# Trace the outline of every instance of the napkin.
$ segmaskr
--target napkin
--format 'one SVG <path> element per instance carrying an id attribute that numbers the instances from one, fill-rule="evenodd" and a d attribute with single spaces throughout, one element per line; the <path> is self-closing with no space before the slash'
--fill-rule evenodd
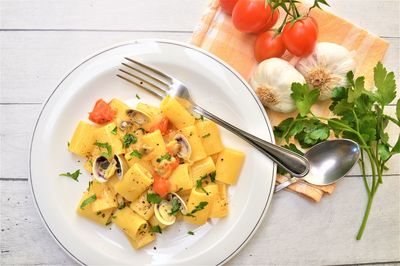
<path id="1" fill-rule="evenodd" d="M 248 81 L 257 64 L 253 54 L 253 45 L 257 35 L 241 33 L 234 28 L 230 16 L 221 11 L 218 0 L 211 0 L 202 17 L 200 22 L 195 29 L 190 40 L 190 43 L 206 50 L 223 60 L 237 71 Z M 355 75 L 365 75 L 367 88 L 373 83 L 373 68 L 378 61 L 382 60 L 388 47 L 388 43 L 382 39 L 339 17 L 328 12 L 317 9 L 313 9 L 310 14 L 317 20 L 319 27 L 319 32 L 318 41 L 334 42 L 343 46 L 355 53 L 356 68 Z M 320 186 L 311 185 L 305 182 L 300 181 L 288 187 L 288 189 L 313 200 L 319 202 L 324 195 L 333 193 L 336 185 Z M 296 116 L 295 112 L 287 114 L 278 113 L 268 109 L 266 109 L 270 120 L 273 126 L 277 125 L 283 120 L 289 117 Z M 314 113 L 323 116 L 329 116 L 329 101 L 325 101 L 317 105 L 313 110 Z M 297 59 L 287 52 L 282 57 L 292 63 Z M 287 177 L 278 175 L 277 182 L 281 183 L 287 180 Z M 299 10 L 306 10 L 308 6 L 302 5 Z M 278 22 L 282 21 L 282 16 Z"/>

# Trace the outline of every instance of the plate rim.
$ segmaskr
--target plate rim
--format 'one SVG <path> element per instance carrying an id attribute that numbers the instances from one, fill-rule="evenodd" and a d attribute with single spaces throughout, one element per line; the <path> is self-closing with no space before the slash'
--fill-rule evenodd
<path id="1" fill-rule="evenodd" d="M 28 159 L 29 176 L 28 180 L 32 197 L 34 201 L 35 208 L 47 230 L 60 248 L 76 262 L 81 265 L 87 265 L 68 250 L 55 235 L 46 221 L 41 211 L 35 195 L 33 186 L 31 162 L 32 156 L 32 148 L 35 137 L 35 133 L 43 112 L 53 95 L 59 88 L 64 81 L 75 71 L 81 66 L 87 62 L 104 53 L 123 46 L 141 43 L 152 42 L 176 45 L 194 50 L 201 53 L 214 60 L 220 64 L 235 75 L 251 94 L 256 102 L 267 124 L 267 127 L 271 137 L 271 143 L 275 144 L 274 136 L 271 123 L 265 109 L 256 95 L 254 91 L 248 83 L 236 70 L 221 59 L 207 51 L 199 47 L 179 41 L 159 38 L 141 38 L 117 43 L 98 50 L 85 58 L 64 76 L 52 92 L 47 97 L 42 105 L 33 128 L 32 135 L 29 145 L 29 161 Z M 264 219 L 273 197 L 274 185 L 276 181 L 277 167 L 275 163 L 273 163 L 272 171 L 271 188 L 268 193 L 268 197 L 261 214 L 257 222 L 249 234 L 237 248 L 224 259 L 215 265 L 223 265 L 235 256 L 249 241 L 252 238 Z"/>

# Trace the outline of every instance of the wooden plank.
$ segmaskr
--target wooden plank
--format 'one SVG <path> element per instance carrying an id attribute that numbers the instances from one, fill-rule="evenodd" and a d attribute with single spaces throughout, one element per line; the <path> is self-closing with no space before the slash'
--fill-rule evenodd
<path id="1" fill-rule="evenodd" d="M 165 31 L 191 31 L 207 5 L 207 1 L 201 0 L 180 0 L 158 1 L 125 0 L 116 2 L 104 0 L 100 1 L 55 1 L 47 0 L 39 2 L 35 1 L 28 1 L 18 2 L 12 1 L 1 1 L 2 11 L 2 29 L 71 29 L 104 30 Z"/>
<path id="2" fill-rule="evenodd" d="M 2 59 L 0 63 L 0 69 L 2 76 L 0 83 L 2 90 L 0 98 L 0 103 L 17 103 L 21 102 L 36 103 L 42 103 L 58 84 L 62 78 L 85 58 L 100 50 L 120 42 L 143 38 L 166 38 L 181 41 L 185 41 L 189 39 L 190 33 L 135 32 L 134 33 L 126 32 L 0 32 L 1 46 L 0 54 L 2 55 Z"/>
<path id="3" fill-rule="evenodd" d="M 27 163 L 29 150 L 29 145 L 34 124 L 41 109 L 41 105 L 29 105 L 0 105 L 1 120 L 0 121 L 1 125 L 0 130 L 1 146 L 0 155 L 1 159 L 0 163 L 2 166 L 0 170 L 0 178 L 6 178 L 10 179 L 25 178 L 28 176 L 28 167 Z M 388 162 L 389 170 L 384 174 L 387 175 L 400 174 L 400 166 L 398 162 L 400 156 L 397 155 Z M 399 128 L 390 122 L 388 129 L 388 131 L 392 140 L 392 143 L 396 141 L 396 137 L 400 134 Z M 393 116 L 395 112 L 395 107 L 390 105 L 387 109 L 387 113 Z M 350 175 L 360 175 L 360 171 L 357 165 L 351 172 Z"/>
<path id="4" fill-rule="evenodd" d="M 52 238 L 42 222 L 34 205 L 29 186 L 28 181 L 0 181 L 1 201 L 0 216 L 1 238 L 0 245 L 1 255 L 0 264 L 3 265 L 50 265 L 48 264 L 56 265 L 60 264 L 67 265 L 75 265 L 74 261 L 60 248 Z"/>
<path id="5" fill-rule="evenodd" d="M 189 39 L 191 33 L 167 33 L 155 32 L 151 33 L 139 32 L 132 33 L 122 32 L 0 32 L 2 61 L 1 59 L 0 66 L 2 74 L 0 85 L 2 92 L 0 96 L 0 103 L 42 103 L 50 93 L 58 84 L 63 77 L 86 57 L 101 49 L 119 42 L 140 38 L 167 38 L 181 41 L 185 41 Z M 400 38 L 387 38 L 390 45 L 387 55 L 384 61 L 386 67 L 390 70 L 395 71 L 400 68 L 399 54 L 400 46 Z M 396 76 L 399 85 L 400 76 Z M 67 51 L 69 56 L 64 56 Z M 45 64 L 37 62 L 46 62 Z"/>
<path id="6" fill-rule="evenodd" d="M 191 31 L 196 24 L 207 4 L 207 0 L 185 0 L 151 1 L 130 0 L 118 1 L 118 5 L 111 1 L 53 1 L 49 0 L 41 1 L 7 1 L 3 0 L 0 5 L 2 9 L 1 29 L 71 29 L 104 30 L 179 31 Z M 398 28 L 399 20 L 399 2 L 395 0 L 381 0 L 377 1 L 369 0 L 355 0 L 351 1 L 343 0 L 328 1 L 332 8 L 324 8 L 374 33 L 387 37 L 400 37 Z"/>
<path id="7" fill-rule="evenodd" d="M 359 242 L 354 239 L 365 207 L 366 197 L 361 181 L 357 178 L 348 178 L 338 184 L 337 192 L 325 198 L 317 204 L 301 198 L 289 192 L 281 192 L 275 195 L 266 217 L 255 235 L 244 248 L 228 265 L 286 265 L 290 264 L 305 265 L 378 262 L 399 261 L 400 257 L 398 249 L 400 245 L 399 233 L 400 215 L 400 197 L 398 190 L 400 183 L 400 176 L 392 176 L 387 178 L 377 193 L 363 239 Z M 28 182 L 20 181 L 0 181 L 1 203 L 1 238 L 8 240 L 0 243 L 2 265 L 41 264 L 75 264 L 72 260 L 59 248 L 46 230 L 33 204 Z"/>
<path id="8" fill-rule="evenodd" d="M 254 237 L 236 257 L 231 261 L 230 265 L 323 265 L 369 263 L 375 263 L 389 261 L 400 261 L 400 254 L 399 250 L 400 242 L 400 220 L 400 195 L 398 191 L 400 180 L 397 176 L 387 178 L 384 186 L 380 187 L 376 195 L 364 235 L 361 241 L 354 240 L 361 221 L 366 203 L 366 194 L 359 178 L 347 178 L 338 183 L 338 187 L 334 194 L 325 198 L 318 204 L 304 200 L 299 200 L 297 195 L 287 192 L 276 194 L 272 201 L 271 208 L 267 214 L 266 218 Z"/>

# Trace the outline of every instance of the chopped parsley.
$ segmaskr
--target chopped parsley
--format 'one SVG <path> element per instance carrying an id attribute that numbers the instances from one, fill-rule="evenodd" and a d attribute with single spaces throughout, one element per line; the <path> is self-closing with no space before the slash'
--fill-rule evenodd
<path id="1" fill-rule="evenodd" d="M 124 148 L 128 148 L 131 144 L 133 144 L 137 142 L 137 138 L 131 134 L 128 133 L 123 136 L 123 146 Z"/>
<path id="2" fill-rule="evenodd" d="M 195 217 L 193 214 L 204 209 L 206 205 L 207 207 L 208 203 L 208 202 L 203 201 L 199 203 L 191 212 L 186 214 L 186 216 Z"/>
<path id="3" fill-rule="evenodd" d="M 161 202 L 162 200 L 161 196 L 159 194 L 155 193 L 151 193 L 147 194 L 147 201 L 151 203 L 157 204 Z"/>
<path id="4" fill-rule="evenodd" d="M 89 191 L 91 187 L 91 186 L 93 183 L 93 181 L 89 181 L 87 191 Z"/>
<path id="5" fill-rule="evenodd" d="M 170 215 L 172 215 L 176 216 L 178 212 L 179 211 L 181 206 L 177 198 L 175 196 L 172 200 L 171 204 L 172 202 L 172 205 L 171 212 L 167 213 Z"/>
<path id="6" fill-rule="evenodd" d="M 211 182 L 215 182 L 216 178 L 216 171 L 213 171 L 213 172 L 209 174 Z"/>
<path id="7" fill-rule="evenodd" d="M 192 231 L 188 231 L 187 234 L 192 235 L 194 235 L 194 232 Z"/>
<path id="8" fill-rule="evenodd" d="M 204 135 L 203 134 L 202 138 L 206 138 L 211 136 L 211 134 L 209 133 Z"/>
<path id="9" fill-rule="evenodd" d="M 122 209 L 126 207 L 126 205 L 124 201 L 123 202 L 119 204 L 118 209 Z"/>
<path id="10" fill-rule="evenodd" d="M 68 172 L 66 173 L 62 173 L 58 176 L 64 176 L 69 177 L 74 180 L 78 182 L 79 181 L 78 178 L 80 174 L 81 174 L 79 169 L 77 170 L 76 171 L 72 173 Z"/>
<path id="11" fill-rule="evenodd" d="M 88 205 L 89 204 L 95 201 L 96 199 L 96 194 L 93 194 L 93 195 L 89 197 L 83 201 L 80 207 L 82 209 Z"/>
<path id="12" fill-rule="evenodd" d="M 142 155 L 139 151 L 135 150 L 131 152 L 130 155 L 132 157 L 136 157 L 140 159 L 142 158 Z"/>
<path id="13" fill-rule="evenodd" d="M 118 134 L 117 133 L 117 127 L 116 127 L 110 132 L 114 135 Z"/>
<path id="14" fill-rule="evenodd" d="M 69 143 L 68 141 L 67 146 L 70 147 L 70 142 Z"/>
<path id="15" fill-rule="evenodd" d="M 100 148 L 104 148 L 108 151 L 106 152 L 101 153 L 101 155 L 107 158 L 110 158 L 112 154 L 112 149 L 111 145 L 107 142 L 103 143 L 99 142 L 96 141 L 94 145 L 95 145 Z"/>
<path id="16" fill-rule="evenodd" d="M 141 99 L 139 95 L 137 94 L 136 93 L 136 98 L 139 99 Z"/>
<path id="17" fill-rule="evenodd" d="M 164 154 L 166 155 L 162 155 L 159 159 L 158 157 L 156 161 L 159 163 L 164 160 L 166 160 L 170 161 L 171 159 L 171 154 L 169 153 Z"/>
<path id="18" fill-rule="evenodd" d="M 158 225 L 156 226 L 152 226 L 150 229 L 151 232 L 158 233 L 162 234 L 162 230 L 160 226 Z"/>

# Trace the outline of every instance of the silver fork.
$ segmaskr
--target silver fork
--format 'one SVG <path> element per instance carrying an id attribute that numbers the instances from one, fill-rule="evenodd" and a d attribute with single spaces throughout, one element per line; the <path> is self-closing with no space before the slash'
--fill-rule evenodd
<path id="1" fill-rule="evenodd" d="M 175 78 L 168 75 L 154 68 L 129 58 L 124 58 L 132 64 L 121 63 L 126 69 L 119 68 L 120 74 L 116 74 L 120 78 L 145 90 L 162 99 L 168 95 L 175 97 L 179 97 L 187 101 L 191 104 L 191 111 L 207 118 L 211 120 L 240 137 L 245 140 L 286 170 L 293 176 L 298 177 L 303 177 L 309 172 L 309 163 L 306 158 L 289 150 L 270 143 L 232 125 L 204 109 L 198 105 L 193 101 L 187 88 L 184 84 Z"/>

